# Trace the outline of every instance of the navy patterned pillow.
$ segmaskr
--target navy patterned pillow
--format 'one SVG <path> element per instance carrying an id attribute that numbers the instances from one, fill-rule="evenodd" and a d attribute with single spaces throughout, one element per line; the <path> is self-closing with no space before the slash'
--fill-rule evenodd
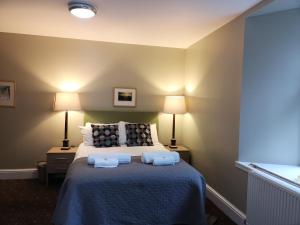
<path id="1" fill-rule="evenodd" d="M 92 124 L 91 127 L 92 127 L 92 131 L 93 143 L 95 147 L 115 147 L 120 146 L 119 141 L 119 135 L 118 124 L 108 125 L 96 125 Z"/>
<path id="2" fill-rule="evenodd" d="M 142 124 L 134 123 L 132 124 L 126 124 L 126 132 L 127 146 L 153 146 L 153 143 L 151 135 L 150 124 Z"/>

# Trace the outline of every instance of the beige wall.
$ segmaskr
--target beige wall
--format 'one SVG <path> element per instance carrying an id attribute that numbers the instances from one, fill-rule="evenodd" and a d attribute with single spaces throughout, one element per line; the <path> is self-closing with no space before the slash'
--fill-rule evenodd
<path id="1" fill-rule="evenodd" d="M 186 54 L 186 94 L 188 96 L 189 113 L 185 115 L 183 131 L 183 143 L 192 149 L 192 159 L 193 165 L 201 171 L 204 175 L 208 184 L 220 193 L 232 203 L 240 209 L 245 212 L 246 206 L 246 198 L 247 178 L 246 174 L 236 168 L 234 164 L 238 157 L 239 132 L 240 99 L 243 61 L 244 34 L 245 18 L 253 9 L 227 24 L 187 49 Z"/>
<path id="2" fill-rule="evenodd" d="M 63 136 L 64 112 L 53 112 L 52 105 L 54 93 L 60 90 L 64 83 L 73 83 L 78 85 L 83 109 L 90 110 L 122 110 L 112 107 L 112 87 L 134 87 L 138 89 L 137 108 L 130 110 L 141 111 L 161 111 L 163 104 L 163 96 L 169 94 L 184 94 L 184 50 L 176 49 L 109 43 L 45 37 L 0 33 L 0 80 L 15 80 L 17 84 L 16 102 L 17 108 L 0 108 L 0 169 L 19 168 L 30 168 L 35 166 L 35 161 L 45 159 L 45 154 L 49 147 L 60 144 Z M 72 112 L 69 117 L 70 125 L 69 137 L 73 145 L 78 145 L 81 141 L 78 125 L 82 124 L 83 116 L 82 112 Z M 160 138 L 163 143 L 168 143 L 171 133 L 171 115 L 160 114 Z M 181 125 L 182 117 L 178 117 L 178 124 L 177 135 L 179 143 L 181 142 Z"/>
<path id="3" fill-rule="evenodd" d="M 163 102 L 163 96 L 169 94 L 183 94 L 185 87 L 188 98 L 189 113 L 178 117 L 177 139 L 192 149 L 193 164 L 204 174 L 208 183 L 236 206 L 245 212 L 247 176 L 234 167 L 234 161 L 238 159 L 240 97 L 242 73 L 244 22 L 244 14 L 192 46 L 186 50 L 86 41 L 0 33 L 0 79 L 17 80 L 17 108 L 13 109 L 0 108 L 0 121 L 1 125 L 0 134 L 0 168 L 22 168 L 33 167 L 35 161 L 43 159 L 46 151 L 51 146 L 60 144 L 63 134 L 63 113 L 52 112 L 51 106 L 54 93 L 59 90 L 62 83 L 71 81 L 79 84 L 79 90 L 83 108 L 91 110 L 115 110 L 112 106 L 112 87 L 123 86 L 134 87 L 138 88 L 138 107 L 133 110 L 142 111 L 161 111 Z M 80 142 L 80 136 L 76 126 L 82 123 L 82 113 L 76 113 L 70 114 L 70 138 L 75 145 Z M 162 142 L 168 143 L 171 129 L 171 115 L 160 114 L 160 138 Z M 182 120 L 185 126 L 179 125 Z"/>

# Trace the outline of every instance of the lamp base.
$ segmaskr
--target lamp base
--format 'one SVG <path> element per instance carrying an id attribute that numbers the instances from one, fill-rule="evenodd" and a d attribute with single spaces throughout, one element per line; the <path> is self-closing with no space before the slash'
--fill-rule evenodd
<path id="1" fill-rule="evenodd" d="M 64 139 L 63 142 L 63 147 L 61 147 L 61 150 L 68 150 L 72 147 L 69 146 L 69 140 L 68 139 Z"/>
<path id="2" fill-rule="evenodd" d="M 176 143 L 176 139 L 174 138 L 171 139 L 171 145 L 170 143 L 169 148 L 176 149 L 177 147 Z"/>

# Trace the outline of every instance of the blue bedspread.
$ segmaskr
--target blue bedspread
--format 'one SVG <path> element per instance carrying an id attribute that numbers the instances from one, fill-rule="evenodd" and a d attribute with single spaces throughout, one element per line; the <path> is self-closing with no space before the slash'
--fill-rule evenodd
<path id="1" fill-rule="evenodd" d="M 203 177 L 199 172 L 182 160 L 174 166 L 154 166 L 141 163 L 140 158 L 135 157 L 131 164 L 122 164 L 118 167 L 109 169 L 97 168 L 87 164 L 87 158 L 80 158 L 72 163 L 62 186 L 53 218 L 54 225 L 171 225 L 175 224 L 206 225 L 205 204 L 205 181 Z"/>

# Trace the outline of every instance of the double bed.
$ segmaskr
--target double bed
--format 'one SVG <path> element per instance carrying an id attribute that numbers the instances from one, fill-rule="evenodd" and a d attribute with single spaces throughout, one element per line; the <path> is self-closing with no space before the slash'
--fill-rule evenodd
<path id="1" fill-rule="evenodd" d="M 53 218 L 54 225 L 173 225 L 177 224 L 196 225 L 206 225 L 205 204 L 205 181 L 202 175 L 191 166 L 181 159 L 176 165 L 164 166 L 154 166 L 150 164 L 145 164 L 141 162 L 141 155 L 143 152 L 160 151 L 167 151 L 162 144 L 156 144 L 152 146 L 124 147 L 98 148 L 81 144 L 71 165 L 61 188 L 59 197 Z M 129 153 L 132 157 L 131 163 L 127 164 L 121 164 L 115 168 L 95 168 L 87 163 L 87 157 L 91 154 L 97 152 L 122 152 Z"/>

